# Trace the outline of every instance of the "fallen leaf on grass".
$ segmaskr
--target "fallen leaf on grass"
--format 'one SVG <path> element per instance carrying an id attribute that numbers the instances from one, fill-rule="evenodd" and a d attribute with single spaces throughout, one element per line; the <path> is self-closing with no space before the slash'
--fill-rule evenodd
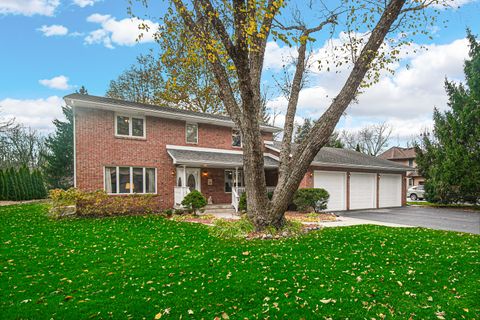
<path id="1" fill-rule="evenodd" d="M 337 301 L 333 299 L 322 299 L 319 301 L 325 304 L 327 304 L 331 302 L 334 303 Z"/>
<path id="2" fill-rule="evenodd" d="M 162 317 L 162 313 L 161 312 L 157 314 L 156 314 L 154 318 L 155 319 L 157 320 L 161 318 Z"/>
<path id="3" fill-rule="evenodd" d="M 64 300 L 67 301 L 74 298 L 72 297 L 74 296 L 67 295 L 69 296 L 66 296 Z"/>
<path id="4" fill-rule="evenodd" d="M 251 253 L 248 251 L 244 251 L 246 252 L 242 252 L 242 255 L 247 256 Z"/>

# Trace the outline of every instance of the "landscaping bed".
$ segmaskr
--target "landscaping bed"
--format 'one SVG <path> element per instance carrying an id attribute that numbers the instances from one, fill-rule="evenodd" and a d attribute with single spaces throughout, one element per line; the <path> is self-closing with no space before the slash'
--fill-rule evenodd
<path id="1" fill-rule="evenodd" d="M 86 319 L 120 318 L 173 319 L 265 319 L 317 319 L 373 319 L 393 318 L 400 319 L 480 319 L 480 276 L 478 272 L 480 257 L 480 235 L 415 228 L 392 228 L 376 226 L 360 226 L 340 228 L 326 228 L 297 237 L 268 241 L 237 239 L 227 240 L 211 235 L 210 227 L 195 223 L 180 223 L 158 215 L 126 216 L 84 219 L 52 219 L 47 217 L 47 206 L 42 203 L 0 207 L 0 314 L 2 319 Z"/>

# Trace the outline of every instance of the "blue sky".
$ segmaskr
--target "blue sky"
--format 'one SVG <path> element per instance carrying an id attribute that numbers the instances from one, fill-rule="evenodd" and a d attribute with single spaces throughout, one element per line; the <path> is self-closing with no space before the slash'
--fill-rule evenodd
<path id="1" fill-rule="evenodd" d="M 136 24 L 130 21 L 127 11 L 127 0 L 0 0 L 0 39 L 2 46 L 0 53 L 0 117 L 15 117 L 19 121 L 45 132 L 52 130 L 51 120 L 61 115 L 60 109 L 61 97 L 85 85 L 90 94 L 103 95 L 108 87 L 109 82 L 135 61 L 135 57 L 156 45 L 147 38 L 143 43 L 136 43 Z M 432 29 L 433 40 L 418 38 L 416 44 L 426 45 L 429 50 L 410 57 L 397 66 L 395 75 L 384 75 L 380 83 L 360 97 L 360 103 L 351 107 L 339 124 L 338 129 L 355 130 L 364 125 L 386 121 L 392 125 L 398 142 L 403 143 L 422 128 L 431 125 L 431 112 L 434 106 L 443 108 L 446 100 L 442 87 L 444 77 L 461 80 L 462 62 L 466 55 L 465 28 L 470 27 L 476 35 L 480 34 L 480 1 L 456 0 L 462 7 L 454 10 L 443 10 L 439 20 L 448 19 L 448 28 L 444 29 L 439 25 Z M 344 76 L 320 73 L 314 73 L 308 86 L 303 90 L 299 106 L 298 120 L 319 115 L 328 101 L 341 84 Z M 267 54 L 267 69 L 264 83 L 274 86 L 270 75 L 278 72 L 282 62 L 282 58 L 292 53 L 291 49 L 271 42 Z M 285 101 L 274 95 L 269 105 L 279 111 L 284 110 Z M 321 53 L 325 41 L 317 41 L 313 49 L 314 56 Z M 161 12 L 162 8 L 158 7 L 149 12 Z M 310 13 L 305 18 L 313 20 L 314 14 Z M 281 124 L 281 115 L 277 121 Z"/>

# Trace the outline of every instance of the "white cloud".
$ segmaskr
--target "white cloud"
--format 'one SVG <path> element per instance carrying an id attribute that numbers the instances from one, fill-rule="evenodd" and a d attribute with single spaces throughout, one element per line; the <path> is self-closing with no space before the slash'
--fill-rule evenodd
<path id="1" fill-rule="evenodd" d="M 73 3 L 82 8 L 86 7 L 87 6 L 93 6 L 99 0 L 73 0 Z"/>
<path id="2" fill-rule="evenodd" d="M 46 26 L 48 25 L 43 25 L 42 27 L 38 29 L 38 30 L 42 32 L 44 36 L 48 37 L 53 36 L 60 36 L 67 35 L 68 33 L 68 28 L 64 27 L 66 26 L 58 25 L 54 25 Z"/>
<path id="3" fill-rule="evenodd" d="M 431 7 L 443 9 L 446 8 L 458 8 L 462 6 L 466 5 L 473 2 L 475 2 L 478 0 L 446 0 L 442 1 L 437 2 L 439 3 L 434 3 Z"/>
<path id="4" fill-rule="evenodd" d="M 69 78 L 63 75 L 59 75 L 61 76 L 57 76 L 50 79 L 45 79 L 39 80 L 39 83 L 45 86 L 53 89 L 66 90 L 70 88 L 71 87 L 68 83 Z"/>
<path id="5" fill-rule="evenodd" d="M 457 81 L 463 81 L 463 67 L 464 61 L 468 56 L 468 43 L 466 39 L 459 39 L 450 43 L 439 45 L 428 45 L 423 49 L 412 55 L 408 56 L 400 63 L 394 65 L 395 74 L 383 73 L 379 82 L 358 96 L 358 103 L 353 103 L 346 111 L 347 116 L 340 121 L 338 128 L 354 130 L 364 125 L 382 122 L 386 122 L 392 125 L 393 129 L 392 136 L 406 139 L 418 134 L 424 129 L 432 126 L 432 113 L 434 106 L 444 111 L 447 107 L 447 96 L 444 89 L 444 78 Z M 309 117 L 317 119 L 329 105 L 344 83 L 348 72 L 339 73 L 331 72 L 319 72 L 311 75 L 312 85 L 301 90 L 298 106 L 298 115 L 302 117 Z M 268 106 L 284 111 L 286 107 L 286 99 L 279 97 L 269 102 Z M 268 55 L 267 60 L 277 58 Z M 418 48 L 418 44 L 413 45 Z"/>
<path id="6" fill-rule="evenodd" d="M 138 38 L 140 43 L 150 42 L 154 41 L 154 34 L 158 29 L 159 25 L 149 20 L 142 20 L 135 18 L 127 18 L 119 20 L 109 15 L 102 15 L 97 13 L 90 15 L 87 19 L 87 21 L 93 23 L 100 24 L 102 28 L 90 32 L 85 38 L 85 44 L 102 44 L 108 48 L 114 48 L 114 45 L 127 46 L 132 46 L 136 44 Z M 138 29 L 140 24 L 145 24 L 149 26 L 149 31 L 142 30 Z M 140 34 L 143 34 L 143 38 L 139 39 Z"/>
<path id="7" fill-rule="evenodd" d="M 16 14 L 28 16 L 36 15 L 36 14 L 40 15 L 51 16 L 54 14 L 55 10 L 60 4 L 60 0 L 0 0 L 0 14 Z"/>
<path id="8" fill-rule="evenodd" d="M 57 96 L 51 96 L 47 98 L 33 99 L 19 99 L 7 98 L 0 101 L 0 110 L 2 118 L 15 118 L 17 122 L 30 126 L 35 129 L 48 132 L 53 130 L 53 126 L 52 121 L 56 118 L 64 119 L 61 108 L 64 105 L 63 98 Z"/>

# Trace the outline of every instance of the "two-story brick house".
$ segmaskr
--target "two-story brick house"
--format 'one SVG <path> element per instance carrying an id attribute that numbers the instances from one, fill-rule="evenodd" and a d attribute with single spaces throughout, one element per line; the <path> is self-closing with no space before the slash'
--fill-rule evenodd
<path id="1" fill-rule="evenodd" d="M 77 188 L 90 191 L 102 189 L 112 195 L 142 193 L 152 193 L 160 195 L 165 209 L 178 205 L 186 194 L 193 189 L 199 190 L 214 204 L 230 204 L 236 208 L 238 204 L 238 198 L 243 189 L 243 156 L 241 135 L 229 117 L 207 114 L 167 107 L 136 103 L 89 95 L 71 94 L 63 98 L 74 111 L 74 181 Z M 400 206 L 405 204 L 404 185 L 406 167 L 392 162 L 365 155 L 349 150 L 330 148 L 322 148 L 301 183 L 301 187 L 323 187 L 330 193 L 329 210 L 340 210 Z M 273 141 L 273 134 L 281 129 L 263 124 L 260 129 L 265 142 L 264 151 L 266 181 L 270 191 L 274 189 L 277 179 L 279 144 Z"/>

